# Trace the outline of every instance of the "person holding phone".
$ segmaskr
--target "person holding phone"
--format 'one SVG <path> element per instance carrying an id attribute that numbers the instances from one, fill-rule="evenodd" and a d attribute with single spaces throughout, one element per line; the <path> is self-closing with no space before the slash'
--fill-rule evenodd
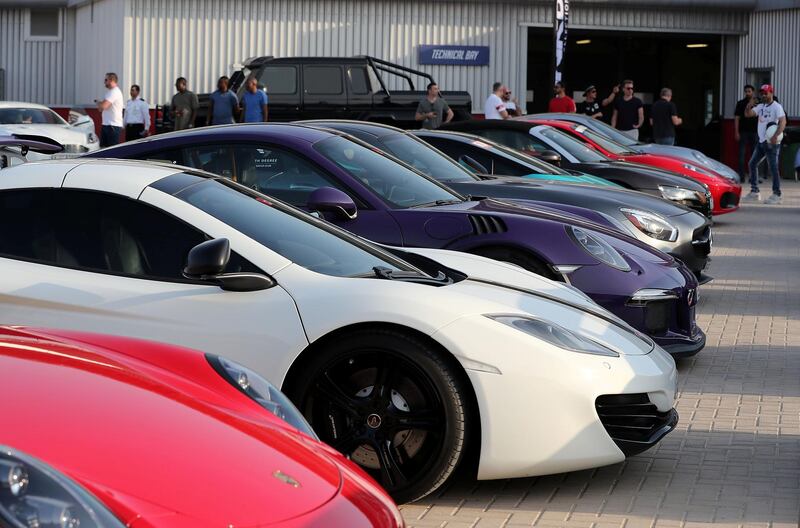
<path id="1" fill-rule="evenodd" d="M 439 88 L 436 83 L 432 82 L 427 85 L 427 92 L 425 97 L 419 102 L 415 116 L 416 121 L 421 121 L 423 129 L 435 129 L 441 126 L 441 124 L 450 122 L 453 118 L 454 114 L 445 100 L 440 95 Z"/>

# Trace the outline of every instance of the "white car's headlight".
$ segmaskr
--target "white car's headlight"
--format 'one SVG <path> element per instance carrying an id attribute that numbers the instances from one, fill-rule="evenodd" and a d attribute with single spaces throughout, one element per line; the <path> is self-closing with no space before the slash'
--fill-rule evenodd
<path id="1" fill-rule="evenodd" d="M 663 198 L 674 201 L 685 201 L 683 200 L 698 201 L 703 204 L 707 201 L 707 197 L 705 193 L 684 188 L 660 185 L 658 188 L 661 193 Z"/>
<path id="2" fill-rule="evenodd" d="M 591 255 L 600 261 L 614 268 L 627 272 L 631 270 L 630 266 L 619 253 L 609 244 L 600 238 L 595 236 L 580 228 L 571 226 L 567 226 L 567 232 L 576 243 Z"/>
<path id="3" fill-rule="evenodd" d="M 531 317 L 516 315 L 500 315 L 486 315 L 486 317 L 511 327 L 563 349 L 580 353 L 612 357 L 619 357 L 618 353 L 593 340 L 566 329 L 552 322 Z"/>
<path id="4" fill-rule="evenodd" d="M 621 208 L 620 210 L 637 229 L 649 236 L 658 240 L 673 242 L 677 240 L 679 232 L 677 228 L 670 223 L 664 218 L 654 213 L 627 208 Z"/>
<path id="5" fill-rule="evenodd" d="M 0 525 L 19 527 L 118 528 L 124 526 L 100 501 L 72 480 L 39 460 L 13 449 L 0 446 Z"/>
<path id="6" fill-rule="evenodd" d="M 318 439 L 312 428 L 291 401 L 271 383 L 261 376 L 250 369 L 228 359 L 207 353 L 207 359 L 211 365 L 226 381 L 267 410 L 299 430 L 313 438 Z"/>

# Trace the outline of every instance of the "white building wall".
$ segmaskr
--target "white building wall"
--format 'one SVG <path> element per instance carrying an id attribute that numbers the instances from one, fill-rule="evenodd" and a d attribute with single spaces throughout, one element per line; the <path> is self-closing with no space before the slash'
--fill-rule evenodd
<path id="1" fill-rule="evenodd" d="M 65 87 L 66 81 L 64 66 L 68 35 L 66 10 L 61 9 L 61 41 L 26 41 L 24 31 L 26 8 L 0 8 L 0 67 L 5 71 L 4 92 L 5 100 L 17 100 L 48 104 L 57 104 L 66 101 Z"/>
<path id="2" fill-rule="evenodd" d="M 74 85 L 74 95 L 73 102 L 79 104 L 90 104 L 96 99 L 102 99 L 105 89 L 103 85 L 104 73 L 109 72 L 116 72 L 120 78 L 120 85 L 126 95 L 130 82 L 124 74 L 124 36 L 125 0 L 95 0 L 75 8 L 75 66 L 73 72 L 68 72 L 66 79 Z"/>
<path id="3" fill-rule="evenodd" d="M 787 114 L 794 117 L 800 117 L 800 8 L 755 12 L 751 15 L 748 34 L 740 38 L 738 78 L 739 92 L 743 85 L 747 83 L 746 69 L 772 69 L 772 80 L 776 93 Z"/>

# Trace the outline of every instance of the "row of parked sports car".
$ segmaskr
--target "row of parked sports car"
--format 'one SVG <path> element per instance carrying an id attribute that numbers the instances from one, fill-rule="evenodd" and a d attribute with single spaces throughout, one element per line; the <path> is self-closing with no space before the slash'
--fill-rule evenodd
<path id="1" fill-rule="evenodd" d="M 0 410 L 5 427 L 0 442 L 0 520 L 12 526 L 255 526 L 268 525 L 401 526 L 403 522 L 393 502 L 416 500 L 443 486 L 458 470 L 481 479 L 512 478 L 583 469 L 617 462 L 657 444 L 678 422 L 673 405 L 677 376 L 673 358 L 697 354 L 706 342 L 693 313 L 711 249 L 711 214 L 733 210 L 713 198 L 714 188 L 741 190 L 702 162 L 640 153 L 630 144 L 622 150 L 639 161 L 590 160 L 604 149 L 586 125 L 537 121 L 457 124 L 460 131 L 408 132 L 377 124 L 339 121 L 211 127 L 161 135 L 70 159 L 25 163 L 0 172 L 0 306 L 7 326 L 0 331 L 0 383 L 18 403 Z M 22 159 L 34 152 L 51 154 L 60 148 L 44 138 L 0 136 L 1 155 Z M 689 176 L 637 163 L 692 165 Z"/>

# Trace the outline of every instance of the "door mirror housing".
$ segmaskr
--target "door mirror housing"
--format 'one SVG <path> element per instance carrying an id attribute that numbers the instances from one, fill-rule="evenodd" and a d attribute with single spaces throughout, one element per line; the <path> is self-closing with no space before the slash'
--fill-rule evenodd
<path id="1" fill-rule="evenodd" d="M 478 174 L 490 174 L 489 170 L 483 165 L 479 162 L 473 158 L 467 155 L 460 156 L 458 161 L 462 164 L 466 166 Z"/>
<path id="2" fill-rule="evenodd" d="M 355 203 L 349 195 L 337 189 L 330 187 L 323 187 L 313 191 L 309 197 L 307 203 L 307 207 L 311 212 L 332 213 L 346 220 L 354 220 L 357 216 L 357 208 Z"/>
<path id="3" fill-rule="evenodd" d="M 562 158 L 560 154 L 552 150 L 545 150 L 541 151 L 535 151 L 530 153 L 538 159 L 559 167 L 561 166 Z"/>
<path id="4" fill-rule="evenodd" d="M 272 287 L 277 283 L 271 278 L 262 274 L 245 272 L 241 273 L 222 273 L 230 259 L 230 244 L 228 239 L 220 238 L 203 242 L 190 250 L 183 273 L 186 278 L 209 282 L 219 286 L 222 290 L 243 292 L 263 290 Z"/>

